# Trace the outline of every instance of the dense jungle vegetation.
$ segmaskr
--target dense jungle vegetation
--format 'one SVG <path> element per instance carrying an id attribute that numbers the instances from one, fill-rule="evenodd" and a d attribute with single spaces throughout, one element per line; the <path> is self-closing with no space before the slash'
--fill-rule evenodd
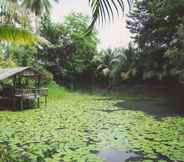
<path id="1" fill-rule="evenodd" d="M 138 1 L 134 3 L 134 6 L 129 15 L 127 22 L 127 27 L 132 34 L 132 41 L 127 49 L 121 48 L 102 50 L 97 50 L 97 45 L 99 42 L 98 35 L 98 31 L 93 30 L 91 33 L 85 34 L 90 24 L 90 18 L 84 15 L 77 13 L 73 13 L 67 16 L 63 24 L 53 22 L 49 15 L 44 14 L 39 20 L 38 30 L 41 36 L 50 42 L 50 44 L 34 45 L 17 45 L 14 43 L 1 43 L 1 67 L 12 66 L 28 66 L 32 65 L 40 67 L 44 72 L 48 71 L 48 79 L 53 77 L 56 82 L 60 84 L 68 84 L 72 87 L 75 82 L 80 82 L 86 80 L 86 83 L 94 84 L 101 83 L 111 86 L 115 84 L 121 84 L 125 81 L 130 80 L 150 80 L 183 82 L 183 41 L 184 37 L 183 16 L 183 12 L 184 4 L 182 0 L 180 1 L 166 1 L 155 0 L 153 1 Z"/>
<path id="2" fill-rule="evenodd" d="M 50 13 L 53 1 L 58 4 L 60 0 L 0 0 L 0 68 L 7 68 L 21 66 L 33 66 L 46 76 L 44 85 L 49 87 L 49 101 L 47 109 L 27 109 L 23 111 L 0 111 L 0 162 L 94 162 L 107 160 L 103 151 L 117 150 L 126 157 L 125 161 L 156 162 L 184 162 L 184 118 L 183 101 L 184 65 L 184 0 L 136 0 L 132 1 L 114 0 L 90 0 L 89 4 L 92 11 L 92 17 L 75 12 L 65 17 L 64 23 L 54 22 Z M 133 36 L 127 48 L 122 47 L 111 49 L 98 49 L 100 41 L 95 25 L 97 21 L 104 23 L 112 20 L 115 13 L 122 13 L 126 2 L 131 8 L 128 14 L 127 27 Z"/>

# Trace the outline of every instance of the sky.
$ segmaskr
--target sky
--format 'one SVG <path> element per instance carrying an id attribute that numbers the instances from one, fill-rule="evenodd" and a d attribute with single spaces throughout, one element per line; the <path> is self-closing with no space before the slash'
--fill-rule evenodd
<path id="1" fill-rule="evenodd" d="M 102 26 L 103 25 L 96 24 L 96 26 L 98 33 L 98 37 L 100 40 L 100 42 L 98 46 L 99 49 L 103 49 L 121 47 L 127 47 L 130 40 L 130 34 L 128 30 L 127 28 L 126 30 L 126 16 L 122 16 L 122 17 L 115 16 L 115 18 L 113 22 L 108 22 Z M 52 17 L 55 22 L 62 22 L 64 21 L 64 17 L 68 15 L 73 12 L 79 12 L 85 15 L 89 15 L 90 16 L 91 14 L 88 2 L 88 0 L 62 0 L 59 4 L 55 3 L 53 5 L 52 13 Z"/>

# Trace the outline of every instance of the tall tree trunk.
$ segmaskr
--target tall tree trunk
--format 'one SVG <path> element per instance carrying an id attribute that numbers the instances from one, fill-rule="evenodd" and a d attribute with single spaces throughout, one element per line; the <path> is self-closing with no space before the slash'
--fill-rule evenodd
<path id="1" fill-rule="evenodd" d="M 40 19 L 41 18 L 37 15 L 35 15 L 35 33 L 39 35 L 40 33 L 40 29 L 39 31 L 40 23 L 39 25 L 40 21 L 39 23 Z"/>

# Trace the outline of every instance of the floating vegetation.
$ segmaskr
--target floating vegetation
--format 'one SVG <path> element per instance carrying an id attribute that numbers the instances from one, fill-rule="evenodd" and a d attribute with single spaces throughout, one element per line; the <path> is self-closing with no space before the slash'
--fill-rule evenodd
<path id="1" fill-rule="evenodd" d="M 160 120 L 155 119 L 154 117 L 143 112 L 125 109 L 120 111 L 114 111 L 110 113 L 100 110 L 118 110 L 117 103 L 124 100 L 123 95 L 117 99 L 105 100 L 105 98 L 114 97 L 112 96 L 101 96 L 94 93 L 88 94 L 70 92 L 60 93 L 61 89 L 51 89 L 50 92 L 51 97 L 47 108 L 34 109 L 18 112 L 0 112 L 0 161 L 7 162 L 101 162 L 105 160 L 102 157 L 98 156 L 98 152 L 105 150 L 109 151 L 114 149 L 131 151 L 136 153 L 140 153 L 140 151 L 144 158 L 139 161 L 149 162 L 159 159 L 159 162 L 184 161 L 184 117 L 165 117 Z"/>

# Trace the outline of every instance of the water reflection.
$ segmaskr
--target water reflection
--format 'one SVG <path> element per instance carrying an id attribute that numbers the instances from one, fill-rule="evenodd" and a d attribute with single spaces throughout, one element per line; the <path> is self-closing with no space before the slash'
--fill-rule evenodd
<path id="1" fill-rule="evenodd" d="M 180 101 L 172 99 L 173 100 L 145 100 L 141 99 L 143 100 L 131 100 L 119 102 L 115 104 L 115 106 L 122 110 L 126 110 L 141 111 L 145 113 L 153 116 L 158 118 L 174 116 L 184 116 L 183 103 Z"/>
<path id="2" fill-rule="evenodd" d="M 98 153 L 97 154 L 97 155 L 105 160 L 105 162 L 126 162 L 132 159 L 140 158 L 140 155 L 137 154 L 132 152 L 121 151 L 115 150 L 111 150 L 113 151 L 101 151 Z"/>

